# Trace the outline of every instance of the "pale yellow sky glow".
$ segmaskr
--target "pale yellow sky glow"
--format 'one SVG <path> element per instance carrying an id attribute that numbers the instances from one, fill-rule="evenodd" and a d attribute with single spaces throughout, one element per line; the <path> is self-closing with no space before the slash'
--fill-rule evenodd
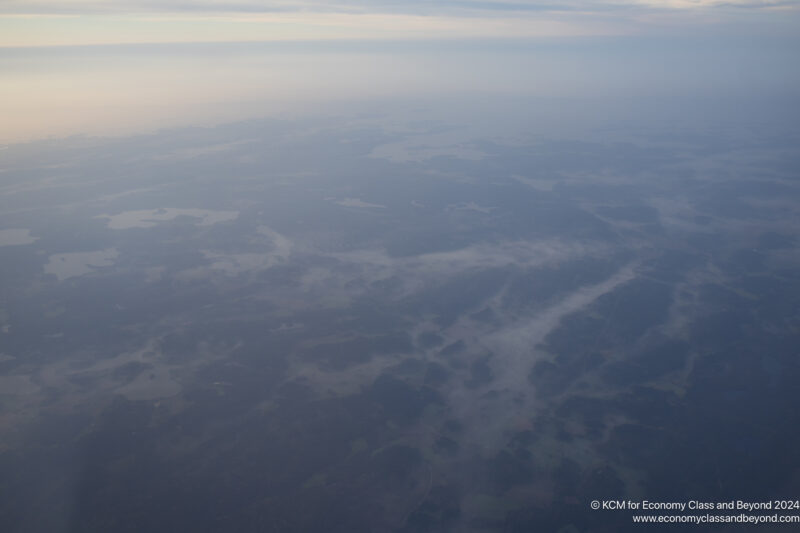
<path id="1" fill-rule="evenodd" d="M 629 27 L 606 17 L 559 16 L 554 14 L 518 17 L 492 17 L 484 18 L 410 15 L 406 14 L 279 13 L 243 15 L 239 14 L 197 15 L 188 14 L 86 15 L 56 16 L 0 16 L 0 46 L 41 46 L 139 43 L 261 41 L 350 39 L 403 39 L 494 38 L 522 38 L 615 35 L 629 33 Z"/>
<path id="2" fill-rule="evenodd" d="M 175 4 L 142 0 L 111 2 L 43 0 L 8 0 L 0 5 L 0 46 L 45 46 L 138 43 L 358 39 L 529 38 L 622 35 L 645 31 L 650 24 L 687 23 L 681 13 L 691 12 L 695 22 L 713 22 L 729 11 L 764 11 L 768 8 L 797 8 L 796 2 L 758 0 L 568 0 L 559 3 L 530 1 L 477 2 L 469 0 L 441 4 L 415 1 L 405 3 L 350 1 L 337 2 L 287 1 L 258 2 L 243 0 L 233 4 L 199 0 Z"/>

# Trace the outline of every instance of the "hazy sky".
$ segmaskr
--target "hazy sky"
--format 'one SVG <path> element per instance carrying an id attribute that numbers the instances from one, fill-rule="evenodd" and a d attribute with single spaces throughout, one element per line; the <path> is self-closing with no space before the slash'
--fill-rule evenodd
<path id="1" fill-rule="evenodd" d="M 0 4 L 0 46 L 27 46 L 73 44 L 318 39 L 528 37 L 615 35 L 696 29 L 701 26 L 714 30 L 731 26 L 747 26 L 757 32 L 794 31 L 799 2 L 789 0 L 455 0 L 434 1 L 342 0 L 327 1 L 285 0 L 260 1 L 244 0 L 229 2 L 200 0 L 172 1 L 121 0 L 112 2 L 84 0 L 7 0 Z"/>
<path id="2" fill-rule="evenodd" d="M 330 2 L 296 0 L 252 1 L 157 1 L 5 0 L 0 9 L 0 143 L 78 133 L 107 134 L 191 123 L 207 123 L 305 109 L 320 103 L 450 97 L 467 94 L 500 97 L 613 99 L 672 98 L 694 94 L 715 97 L 738 93 L 769 101 L 771 93 L 796 94 L 800 77 L 796 52 L 800 43 L 800 4 L 796 1 L 686 0 L 576 0 L 556 1 L 486 0 L 341 0 Z"/>

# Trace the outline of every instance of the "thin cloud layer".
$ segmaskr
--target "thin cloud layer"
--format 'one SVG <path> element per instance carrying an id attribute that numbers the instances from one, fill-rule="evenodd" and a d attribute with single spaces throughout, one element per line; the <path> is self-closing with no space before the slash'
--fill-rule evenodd
<path id="1" fill-rule="evenodd" d="M 636 9 L 757 9 L 798 8 L 797 2 L 786 0 L 621 0 L 617 1 L 597 0 L 569 0 L 561 2 L 533 0 L 448 0 L 437 2 L 426 0 L 397 1 L 387 0 L 339 0 L 335 2 L 325 2 L 310 0 L 282 0 L 221 2 L 217 0 L 201 0 L 162 2 L 147 0 L 128 0 L 112 3 L 93 0 L 74 1 L 54 0 L 10 0 L 0 5 L 0 14 L 39 15 L 119 14 L 132 13 L 188 13 L 213 15 L 223 13 L 258 13 L 262 14 L 298 12 L 313 13 L 396 13 L 422 15 L 486 15 L 493 12 L 504 14 L 518 12 L 605 12 Z"/>
<path id="2" fill-rule="evenodd" d="M 549 0 L 412 0 L 403 2 L 392 0 L 280 0 L 223 2 L 219 0 L 177 0 L 162 2 L 151 0 L 122 0 L 114 3 L 91 0 L 9 0 L 0 4 L 0 47 L 195 42 L 323 40 L 389 40 L 510 38 L 514 39 L 613 36 L 649 33 L 655 28 L 687 28 L 724 23 L 759 26 L 765 17 L 774 25 L 785 25 L 786 12 L 798 13 L 798 2 L 785 0 L 567 0 L 560 2 Z"/>

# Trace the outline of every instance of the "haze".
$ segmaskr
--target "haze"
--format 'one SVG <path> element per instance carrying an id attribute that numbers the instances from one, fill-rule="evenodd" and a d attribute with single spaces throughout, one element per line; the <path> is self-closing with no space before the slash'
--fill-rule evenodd
<path id="1" fill-rule="evenodd" d="M 645 531 L 637 509 L 603 509 L 601 501 L 671 502 L 675 510 L 642 514 L 699 532 L 712 517 L 722 530 L 795 531 L 800 515 L 792 506 L 800 492 L 800 239 L 800 11 L 793 1 L 629 0 L 263 1 L 6 1 L 0 4 L 0 525 L 2 533 L 228 532 L 333 533 L 588 533 Z M 788 508 L 750 511 L 681 507 L 689 502 L 789 502 Z"/>

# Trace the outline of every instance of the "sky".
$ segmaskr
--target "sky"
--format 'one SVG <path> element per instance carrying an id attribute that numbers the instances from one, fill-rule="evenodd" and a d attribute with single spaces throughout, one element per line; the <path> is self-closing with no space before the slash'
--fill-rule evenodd
<path id="1" fill-rule="evenodd" d="M 797 25 L 798 2 L 789 0 L 599 0 L 533 1 L 513 0 L 377 1 L 357 0 L 325 2 L 296 0 L 266 1 L 241 0 L 234 2 L 204 1 L 66 1 L 7 0 L 0 5 L 0 46 L 78 45 L 120 43 L 254 41 L 340 39 L 380 39 L 527 38 L 626 35 L 659 32 L 692 31 L 702 27 L 706 31 L 745 26 L 758 33 L 791 32 Z"/>
<path id="2" fill-rule="evenodd" d="M 0 128 L 0 143 L 76 134 L 107 135 L 189 124 L 203 124 L 312 109 L 316 106 L 382 100 L 444 99 L 467 94 L 505 98 L 512 95 L 534 98 L 579 97 L 585 100 L 661 98 L 700 94 L 709 99 L 736 93 L 762 98 L 769 92 L 791 95 L 800 85 L 800 71 L 795 56 L 800 43 L 800 3 L 796 1 L 686 0 L 570 0 L 557 2 L 509 0 L 386 1 L 342 0 L 331 2 L 294 0 L 218 2 L 214 1 L 102 1 L 8 0 L 0 4 L 0 111 L 5 118 Z"/>

